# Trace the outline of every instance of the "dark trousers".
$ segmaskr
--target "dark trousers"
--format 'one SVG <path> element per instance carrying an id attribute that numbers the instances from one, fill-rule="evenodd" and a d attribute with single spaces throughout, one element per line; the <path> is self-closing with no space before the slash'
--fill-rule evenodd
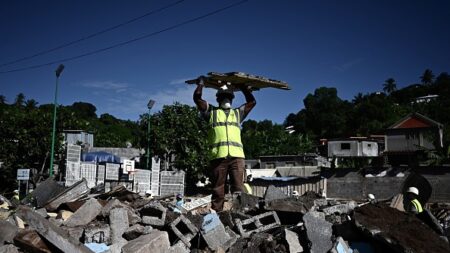
<path id="1" fill-rule="evenodd" d="M 225 193 L 225 184 L 228 174 L 230 177 L 231 192 L 242 192 L 243 190 L 244 163 L 244 158 L 228 158 L 226 159 L 215 159 L 210 162 L 210 170 L 211 176 L 210 176 L 213 188 L 212 197 L 212 209 L 216 211 L 221 211 L 223 208 Z"/>

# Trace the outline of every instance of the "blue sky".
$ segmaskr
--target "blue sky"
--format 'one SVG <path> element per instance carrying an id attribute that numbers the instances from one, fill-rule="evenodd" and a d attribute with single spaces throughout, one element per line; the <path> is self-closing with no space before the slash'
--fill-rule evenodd
<path id="1" fill-rule="evenodd" d="M 393 77 L 400 88 L 417 81 L 427 67 L 437 74 L 444 71 L 450 72 L 450 1 L 265 1 L 251 0 L 240 5 L 217 14 L 146 39 L 94 55 L 63 63 L 66 67 L 61 77 L 58 101 L 66 106 L 78 101 L 93 103 L 97 108 L 97 114 L 108 113 L 122 119 L 138 120 L 139 115 L 147 112 L 146 105 L 149 99 L 157 100 L 154 111 L 175 101 L 192 105 L 192 94 L 194 87 L 184 84 L 184 80 L 212 71 L 221 72 L 240 71 L 285 81 L 292 87 L 291 91 L 265 89 L 254 93 L 258 103 L 248 118 L 258 120 L 269 119 L 281 124 L 288 114 L 301 110 L 305 96 L 321 86 L 336 87 L 341 98 L 350 100 L 359 92 L 365 93 L 379 91 L 387 78 Z M 0 0 L 0 64 L 30 55 L 75 40 L 162 7 L 178 0 L 156 1 L 86 1 L 36 1 Z M 148 34 L 202 15 L 239 1 L 235 0 L 186 0 L 170 8 L 115 30 L 60 50 L 12 65 L 0 67 L 0 72 L 40 64 L 78 55 Z M 54 71 L 58 64 L 25 71 L 0 74 L 0 92 L 11 103 L 20 92 L 42 104 L 52 103 L 55 89 Z M 215 104 L 214 91 L 206 90 L 204 98 Z M 235 105 L 243 103 L 243 96 L 238 93 Z"/>

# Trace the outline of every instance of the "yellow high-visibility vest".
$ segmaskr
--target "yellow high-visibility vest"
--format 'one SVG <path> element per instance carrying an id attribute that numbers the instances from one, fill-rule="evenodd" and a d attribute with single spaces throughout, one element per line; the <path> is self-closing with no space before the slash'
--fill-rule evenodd
<path id="1" fill-rule="evenodd" d="M 240 116 L 239 109 L 230 109 L 227 117 L 224 110 L 220 108 L 213 107 L 211 111 L 209 123 L 210 129 L 208 134 L 208 138 L 210 146 L 210 160 L 221 158 L 231 157 L 240 158 L 245 158 L 243 147 L 241 140 L 240 120 Z"/>
<path id="2" fill-rule="evenodd" d="M 423 209 L 421 204 L 417 199 L 413 199 L 411 202 L 415 207 L 418 212 L 419 213 L 423 212 Z"/>

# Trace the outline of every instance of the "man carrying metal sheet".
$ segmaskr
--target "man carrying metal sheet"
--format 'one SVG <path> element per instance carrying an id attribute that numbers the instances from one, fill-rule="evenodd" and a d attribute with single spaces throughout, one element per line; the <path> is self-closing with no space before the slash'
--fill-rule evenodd
<path id="1" fill-rule="evenodd" d="M 210 152 L 210 165 L 209 172 L 211 176 L 213 188 L 212 201 L 212 209 L 216 211 L 221 211 L 223 207 L 225 192 L 225 184 L 227 176 L 230 175 L 231 187 L 231 193 L 243 192 L 244 162 L 245 157 L 241 140 L 240 124 L 254 107 L 256 105 L 256 101 L 250 90 L 249 86 L 242 85 L 240 88 L 246 99 L 246 103 L 238 108 L 231 108 L 234 95 L 233 91 L 225 85 L 218 90 L 216 96 L 219 107 L 211 106 L 206 101 L 202 99 L 202 91 L 204 86 L 204 82 L 203 78 L 199 78 L 197 82 L 197 87 L 194 93 L 193 98 L 204 119 L 208 121 L 210 128 L 208 134 L 208 140 Z"/>

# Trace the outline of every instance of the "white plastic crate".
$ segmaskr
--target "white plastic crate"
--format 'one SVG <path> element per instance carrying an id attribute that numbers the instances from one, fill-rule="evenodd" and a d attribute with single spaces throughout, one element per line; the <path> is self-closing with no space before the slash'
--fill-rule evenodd
<path id="1" fill-rule="evenodd" d="M 160 187 L 160 195 L 162 196 L 172 194 L 180 194 L 184 195 L 184 184 L 161 184 Z"/>
<path id="2" fill-rule="evenodd" d="M 185 172 L 183 171 L 161 171 L 160 174 L 160 183 L 161 185 L 166 184 L 184 184 L 185 180 Z"/>
<path id="3" fill-rule="evenodd" d="M 81 152 L 81 146 L 69 144 L 67 147 L 67 154 L 66 158 L 67 162 L 74 162 L 78 163 L 80 162 Z"/>
<path id="4" fill-rule="evenodd" d="M 118 164 L 106 163 L 105 174 L 105 180 L 119 180 L 119 173 L 120 165 Z"/>
<path id="5" fill-rule="evenodd" d="M 87 182 L 88 187 L 91 188 L 96 186 L 97 169 L 97 165 L 94 163 L 81 163 L 80 176 L 81 178 L 85 178 Z"/>
<path id="6" fill-rule="evenodd" d="M 153 157 L 152 160 L 151 170 L 154 171 L 160 171 L 160 159 L 157 159 Z"/>
<path id="7" fill-rule="evenodd" d="M 149 190 L 151 189 L 150 184 L 141 183 L 137 183 L 136 186 L 135 191 L 137 192 L 144 193 Z"/>
<path id="8" fill-rule="evenodd" d="M 77 181 L 81 179 L 80 176 L 80 163 L 78 162 L 70 162 L 68 161 L 66 165 L 66 171 L 65 180 L 73 181 Z"/>
<path id="9" fill-rule="evenodd" d="M 104 183 L 105 179 L 105 165 L 98 165 L 97 170 L 97 184 L 99 184 Z"/>
<path id="10" fill-rule="evenodd" d="M 150 184 L 151 172 L 150 170 L 136 169 L 135 168 L 134 179 L 135 181 L 139 183 L 141 183 Z"/>

